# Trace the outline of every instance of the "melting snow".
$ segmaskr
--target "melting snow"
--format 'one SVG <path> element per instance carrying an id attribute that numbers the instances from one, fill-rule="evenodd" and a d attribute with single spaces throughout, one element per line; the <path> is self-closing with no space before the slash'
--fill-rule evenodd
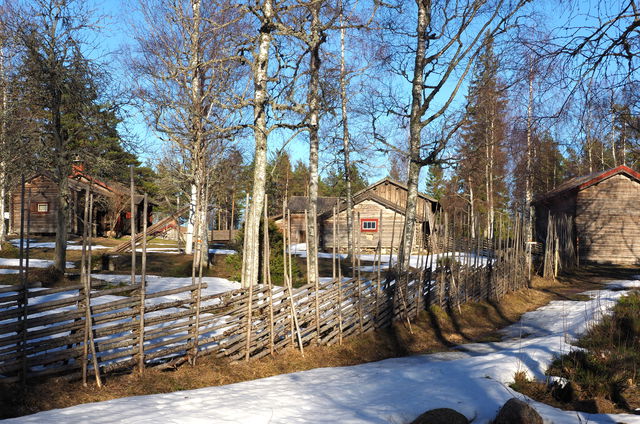
<path id="1" fill-rule="evenodd" d="M 54 264 L 53 260 L 34 259 L 30 258 L 29 263 L 29 268 L 46 268 Z M 0 266 L 8 266 L 19 267 L 19 259 L 7 258 L 0 258 Z M 74 268 L 73 262 L 66 262 L 66 268 Z M 26 259 L 22 262 L 26 267 Z"/>
<path id="2" fill-rule="evenodd" d="M 79 422 L 106 423 L 127 422 L 150 423 L 161 422 L 184 423 L 289 423 L 294 422 L 335 423 L 407 423 L 426 410 L 444 407 L 456 409 L 477 423 L 485 423 L 494 418 L 501 405 L 513 396 L 523 398 L 535 407 L 547 423 L 640 423 L 640 416 L 626 414 L 610 415 L 563 411 L 528 399 L 507 387 L 518 370 L 537 378 L 544 378 L 544 372 L 556 354 L 568 352 L 574 339 L 603 316 L 624 293 L 620 291 L 603 290 L 589 292 L 590 301 L 557 301 L 523 316 L 520 322 L 504 329 L 505 338 L 502 342 L 461 345 L 459 351 L 392 359 L 350 367 L 322 368 L 229 385 L 163 394 L 125 398 L 50 411 L 6 421 L 28 423 Z M 617 282 L 618 287 L 640 286 L 638 281 Z"/>

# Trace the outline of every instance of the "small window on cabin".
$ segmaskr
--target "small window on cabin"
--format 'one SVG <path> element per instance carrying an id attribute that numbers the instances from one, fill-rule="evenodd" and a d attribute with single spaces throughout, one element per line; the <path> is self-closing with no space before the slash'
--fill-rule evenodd
<path id="1" fill-rule="evenodd" d="M 38 203 L 37 206 L 37 212 L 40 213 L 48 213 L 49 211 L 49 207 L 48 203 Z"/>
<path id="2" fill-rule="evenodd" d="M 378 219 L 361 219 L 361 231 L 364 232 L 377 232 L 378 230 Z"/>

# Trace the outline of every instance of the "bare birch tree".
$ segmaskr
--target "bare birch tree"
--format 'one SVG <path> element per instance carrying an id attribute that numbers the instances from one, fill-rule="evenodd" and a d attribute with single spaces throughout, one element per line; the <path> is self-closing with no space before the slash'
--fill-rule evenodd
<path id="1" fill-rule="evenodd" d="M 234 58 L 242 12 L 234 3 L 225 1 L 207 2 L 196 0 L 171 1 L 167 0 L 141 1 L 138 5 L 146 24 L 135 33 L 136 48 L 130 58 L 130 62 L 137 86 L 136 93 L 150 123 L 162 139 L 177 146 L 187 166 L 184 177 L 189 187 L 190 209 L 185 250 L 188 254 L 192 253 L 194 238 L 201 241 L 206 239 L 206 226 L 207 198 L 205 188 L 212 168 L 209 164 L 224 146 L 224 142 L 238 129 L 236 116 L 228 106 L 238 78 L 238 63 Z M 200 228 L 200 234 L 193 234 L 196 227 Z"/>
<path id="2" fill-rule="evenodd" d="M 401 5 L 395 8 L 387 24 L 387 29 L 397 37 L 403 37 L 402 50 L 412 52 L 412 61 L 408 64 L 401 55 L 389 56 L 392 68 L 398 76 L 410 83 L 411 96 L 409 104 L 394 99 L 386 104 L 385 113 L 390 113 L 405 119 L 408 124 L 409 149 L 405 153 L 409 159 L 407 205 L 399 261 L 400 269 L 407 269 L 414 237 L 419 178 L 422 167 L 437 163 L 451 136 L 460 125 L 443 125 L 438 132 L 434 128 L 445 117 L 465 80 L 474 61 L 478 55 L 485 35 L 492 37 L 507 29 L 506 25 L 527 1 L 447 1 L 436 5 L 430 0 L 416 0 L 411 14 L 415 30 L 410 31 L 411 24 L 402 18 L 409 12 Z M 425 140 L 423 134 L 427 128 L 431 129 L 429 137 Z M 409 40 L 413 41 L 413 46 L 408 44 Z"/>
<path id="3" fill-rule="evenodd" d="M 275 9 L 273 0 L 262 0 L 250 9 L 259 23 L 258 35 L 255 41 L 251 66 L 251 74 L 253 82 L 253 97 L 251 104 L 253 111 L 253 132 L 255 145 L 253 183 L 251 199 L 246 212 L 245 225 L 242 277 L 242 285 L 246 287 L 257 284 L 259 275 L 259 230 L 264 202 L 266 183 L 267 147 L 269 128 L 267 122 L 268 109 L 270 102 L 268 88 L 270 51 L 275 29 Z"/>

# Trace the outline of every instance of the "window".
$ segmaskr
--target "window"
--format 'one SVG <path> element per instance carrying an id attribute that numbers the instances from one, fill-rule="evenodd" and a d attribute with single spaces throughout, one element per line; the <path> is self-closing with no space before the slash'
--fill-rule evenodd
<path id="1" fill-rule="evenodd" d="M 377 232 L 378 230 L 378 219 L 361 219 L 361 231 L 364 232 Z"/>
<path id="2" fill-rule="evenodd" d="M 49 207 L 48 203 L 37 203 L 37 210 L 36 208 L 37 213 L 48 213 L 49 211 Z"/>

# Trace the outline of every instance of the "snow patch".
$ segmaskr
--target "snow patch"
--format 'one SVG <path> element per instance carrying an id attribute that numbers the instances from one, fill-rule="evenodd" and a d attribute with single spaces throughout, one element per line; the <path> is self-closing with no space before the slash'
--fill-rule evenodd
<path id="1" fill-rule="evenodd" d="M 29 259 L 29 268 L 46 268 L 53 265 L 54 262 L 52 260 L 34 259 Z M 19 267 L 19 259 L 9 258 L 0 258 L 0 266 L 8 266 Z M 74 262 L 66 262 L 66 268 L 74 268 Z M 26 260 L 23 260 L 23 263 L 26 267 Z"/>
<path id="2" fill-rule="evenodd" d="M 124 398 L 49 411 L 6 421 L 25 423 L 62 422 L 85 422 L 89 416 L 94 423 L 139 422 L 170 422 L 193 423 L 217 422 L 240 423 L 280 423 L 303 422 L 326 423 L 368 423 L 409 422 L 427 409 L 448 407 L 459 411 L 476 423 L 486 423 L 495 417 L 498 410 L 509 398 L 516 396 L 530 403 L 543 417 L 545 422 L 566 423 L 611 423 L 615 422 L 640 423 L 640 416 L 625 414 L 590 414 L 560 410 L 534 401 L 514 392 L 508 386 L 517 371 L 521 371 L 533 377 L 544 378 L 544 372 L 555 356 L 570 350 L 573 339 L 609 311 L 624 292 L 604 290 L 588 293 L 592 298 L 587 302 L 571 301 L 555 302 L 523 316 L 522 321 L 503 330 L 506 337 L 502 342 L 462 345 L 459 351 L 392 359 L 350 367 L 322 368 L 229 385 L 163 394 Z"/>

